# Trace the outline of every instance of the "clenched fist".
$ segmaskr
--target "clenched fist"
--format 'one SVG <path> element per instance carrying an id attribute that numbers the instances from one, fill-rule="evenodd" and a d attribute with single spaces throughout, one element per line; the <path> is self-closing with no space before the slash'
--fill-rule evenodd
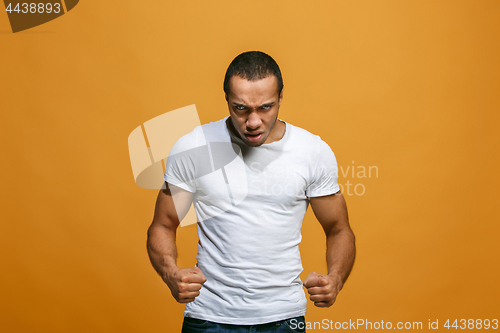
<path id="1" fill-rule="evenodd" d="M 176 300 L 180 303 L 186 303 L 194 301 L 195 297 L 199 296 L 202 285 L 207 280 L 201 270 L 197 267 L 192 267 L 194 268 L 178 269 L 172 274 L 167 277 L 165 281 L 170 289 L 172 294 Z"/>
<path id="2" fill-rule="evenodd" d="M 310 300 L 314 302 L 315 306 L 320 307 L 330 307 L 335 301 L 338 294 L 342 288 L 343 284 L 340 278 L 335 278 L 329 275 L 321 274 L 316 273 L 318 272 L 311 272 L 305 280 L 303 284 L 306 288 L 310 296 Z"/>

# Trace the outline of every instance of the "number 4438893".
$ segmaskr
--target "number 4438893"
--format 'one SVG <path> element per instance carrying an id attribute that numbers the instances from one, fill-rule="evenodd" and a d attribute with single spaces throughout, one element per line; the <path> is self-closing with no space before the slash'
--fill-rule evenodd
<path id="1" fill-rule="evenodd" d="M 57 13 L 61 13 L 61 3 L 53 3 L 55 4 L 47 3 L 17 3 L 13 9 L 12 7 L 12 3 L 9 3 L 6 9 L 6 11 L 10 13 L 14 12 L 21 13 L 53 13 L 51 12 Z"/>
<path id="2" fill-rule="evenodd" d="M 498 329 L 498 319 L 491 319 L 493 320 L 485 319 L 467 319 L 469 320 L 463 319 L 455 319 L 451 324 L 449 318 L 443 326 L 449 329 L 451 328 L 460 329 Z"/>

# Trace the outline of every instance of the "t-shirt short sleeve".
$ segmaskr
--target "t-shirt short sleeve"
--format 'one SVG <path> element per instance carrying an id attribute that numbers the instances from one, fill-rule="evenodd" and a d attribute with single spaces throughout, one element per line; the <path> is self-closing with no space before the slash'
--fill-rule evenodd
<path id="1" fill-rule="evenodd" d="M 194 158 L 194 149 L 185 149 L 188 147 L 183 147 L 183 140 L 179 140 L 172 149 L 167 159 L 165 172 L 163 178 L 168 183 L 174 185 L 192 193 L 196 192 L 196 187 L 195 174 L 196 174 Z"/>
<path id="2" fill-rule="evenodd" d="M 306 189 L 306 195 L 309 197 L 325 196 L 339 192 L 338 177 L 338 168 L 335 156 L 328 144 L 322 140 L 320 140 L 319 147 L 315 161 L 315 165 L 313 169 L 311 182 Z"/>

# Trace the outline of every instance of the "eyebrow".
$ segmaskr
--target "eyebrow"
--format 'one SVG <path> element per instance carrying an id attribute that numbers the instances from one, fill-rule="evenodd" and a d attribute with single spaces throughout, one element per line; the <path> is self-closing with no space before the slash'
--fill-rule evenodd
<path id="1" fill-rule="evenodd" d="M 274 105 L 276 103 L 274 102 L 268 102 L 270 103 L 265 103 L 261 105 L 261 107 L 265 106 L 269 106 L 270 107 Z"/>
<path id="2" fill-rule="evenodd" d="M 266 107 L 264 106 L 270 107 L 274 105 L 276 103 L 274 102 L 268 102 L 270 103 L 265 103 L 259 106 L 260 107 Z M 244 104 L 233 102 L 233 105 L 239 107 L 243 107 L 248 108 L 248 106 Z"/>

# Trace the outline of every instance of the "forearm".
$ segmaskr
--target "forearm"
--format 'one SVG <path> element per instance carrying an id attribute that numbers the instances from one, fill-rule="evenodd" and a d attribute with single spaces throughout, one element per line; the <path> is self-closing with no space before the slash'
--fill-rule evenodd
<path id="1" fill-rule="evenodd" d="M 147 248 L 150 260 L 154 268 L 162 278 L 164 280 L 177 269 L 176 261 L 177 257 L 176 242 L 176 231 L 165 227 L 162 225 L 153 223 L 148 230 Z"/>
<path id="2" fill-rule="evenodd" d="M 349 275 L 354 263 L 355 255 L 355 237 L 349 225 L 347 207 L 344 198 L 340 192 L 339 193 L 326 196 L 314 197 L 310 199 L 310 203 L 317 218 L 325 231 L 327 246 L 326 254 L 328 271 L 328 275 L 319 274 L 313 271 L 304 282 L 309 294 L 311 295 L 310 299 L 319 307 L 329 307 L 334 303 L 338 294 L 342 288 Z"/>
<path id="3" fill-rule="evenodd" d="M 339 279 L 343 286 L 350 273 L 354 263 L 356 250 L 355 247 L 355 238 L 351 228 L 346 228 L 335 232 L 331 232 L 327 238 L 327 260 L 328 274 L 332 277 Z"/>

